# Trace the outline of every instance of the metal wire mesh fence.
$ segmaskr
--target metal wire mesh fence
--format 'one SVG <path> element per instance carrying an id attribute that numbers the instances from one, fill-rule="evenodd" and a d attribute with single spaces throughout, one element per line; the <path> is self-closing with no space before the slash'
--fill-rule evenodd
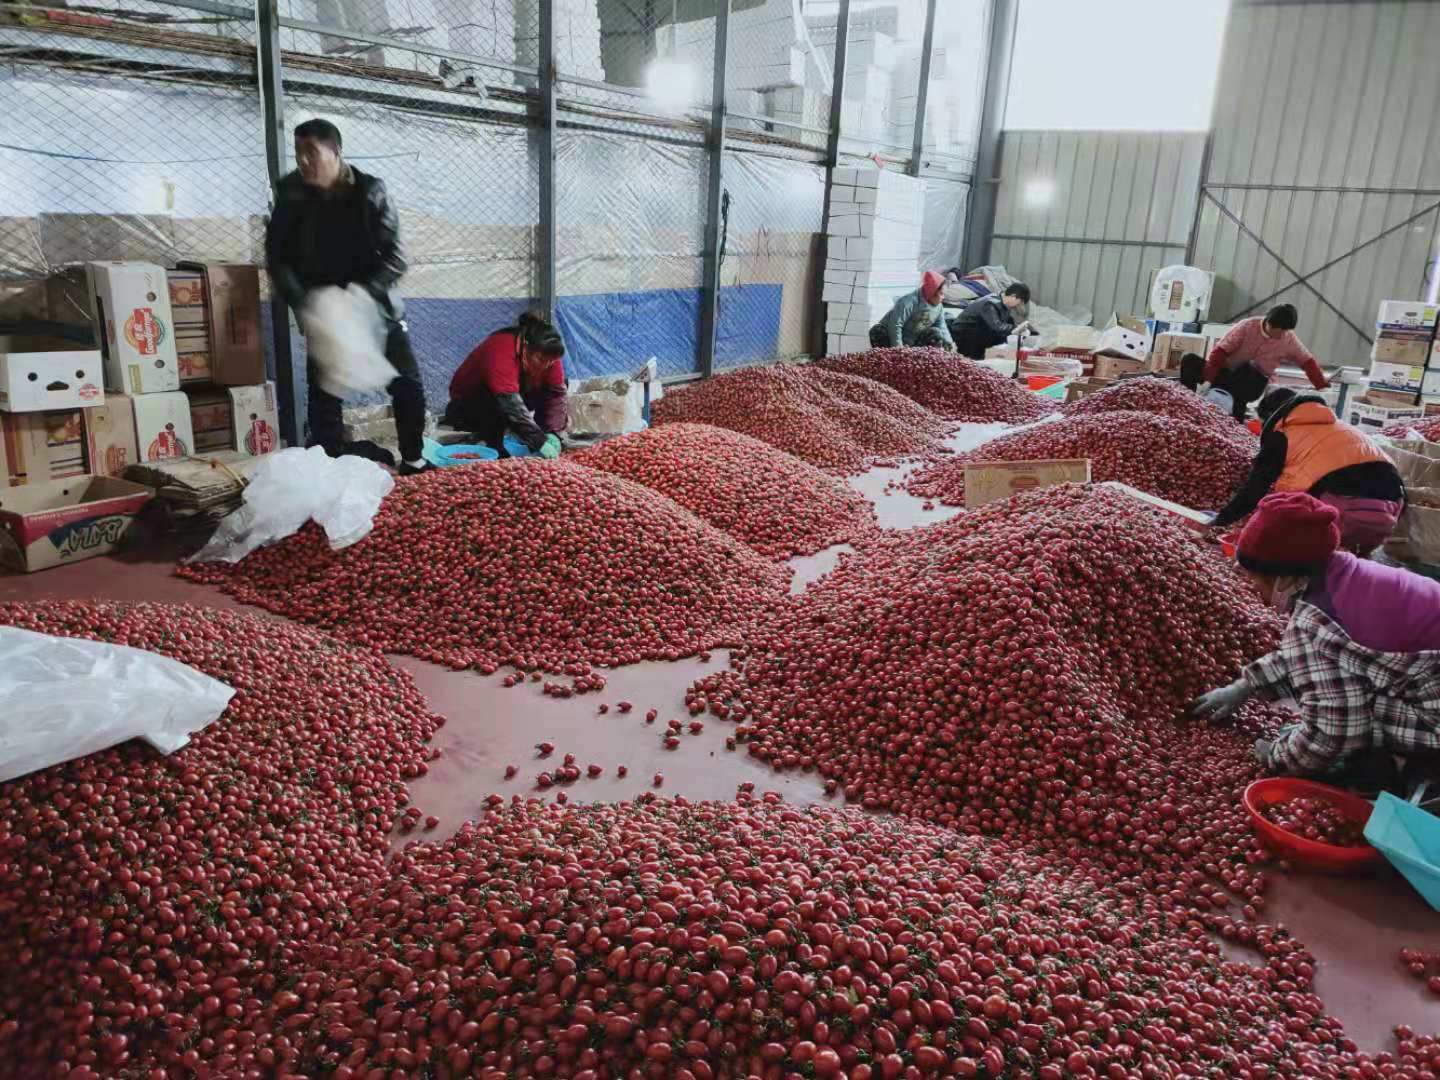
<path id="1" fill-rule="evenodd" d="M 812 286 L 819 261 L 825 174 L 819 165 L 753 153 L 728 152 L 721 201 L 722 253 L 715 365 L 716 369 L 764 362 L 774 358 L 793 358 L 807 353 L 815 292 Z"/>
<path id="2" fill-rule="evenodd" d="M 90 16 L 93 26 L 16 22 L 0 26 L 0 101 L 0 269 L 0 319 L 49 318 L 72 322 L 82 311 L 50 311 L 45 299 L 47 275 L 90 259 L 142 259 L 168 265 L 181 258 L 256 262 L 270 190 L 262 147 L 252 28 L 237 20 L 197 20 L 186 10 L 148 2 L 126 17 Z"/>
<path id="3" fill-rule="evenodd" d="M 119 8 L 0 9 L 0 327 L 84 314 L 49 284 L 58 273 L 91 260 L 134 259 L 169 265 L 186 258 L 261 264 L 272 173 L 289 171 L 288 128 L 318 116 L 340 126 L 348 159 L 387 181 L 411 265 L 404 283 L 412 338 L 434 407 L 441 405 L 450 373 L 474 344 L 542 296 L 540 258 L 556 259 L 556 314 L 572 345 L 573 375 L 624 371 L 654 355 L 667 375 L 698 371 L 709 158 L 708 145 L 718 0 L 261 0 L 257 7 L 228 6 L 223 0 L 119 0 Z M 730 0 L 726 101 L 729 113 L 719 206 L 717 368 L 803 354 L 815 279 L 836 35 L 836 0 Z M 918 84 L 917 54 L 927 0 L 855 4 L 843 126 L 847 153 L 903 155 L 906 99 Z M 541 2 L 550 4 L 557 92 L 555 230 L 548 245 L 541 226 Z M 927 155 L 966 157 L 969 126 L 958 122 L 927 134 Z M 953 235 L 957 199 L 936 206 L 936 247 Z M 937 35 L 932 69 L 953 82 L 952 45 Z M 257 61 L 271 40 L 278 46 L 278 74 Z M 291 334 L 294 371 L 303 373 L 303 341 Z M 991 0 L 962 0 L 967 11 Z"/>

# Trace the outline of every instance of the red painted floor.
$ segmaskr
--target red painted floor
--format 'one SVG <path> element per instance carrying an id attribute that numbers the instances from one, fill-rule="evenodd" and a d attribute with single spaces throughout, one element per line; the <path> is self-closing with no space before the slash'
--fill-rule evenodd
<path id="1" fill-rule="evenodd" d="M 668 718 L 689 718 L 683 706 L 683 691 L 697 674 L 725 663 L 724 652 L 716 652 L 710 662 L 647 663 L 611 672 L 605 692 L 564 700 L 545 697 L 535 683 L 504 689 L 499 678 L 452 672 L 405 656 L 393 661 L 412 675 L 434 709 L 449 719 L 436 740 L 444 755 L 410 788 L 417 806 L 442 818 L 441 828 L 425 838 L 447 835 L 476 813 L 486 795 L 534 792 L 534 776 L 570 751 L 582 767 L 594 762 L 605 768 L 604 776 L 571 785 L 568 794 L 573 801 L 619 801 L 649 790 L 656 771 L 665 774 L 660 792 L 695 799 L 729 799 L 741 782 L 753 781 L 757 791 L 777 790 L 794 803 L 825 799 L 815 776 L 774 773 L 743 753 L 723 749 L 728 725 L 708 722 L 700 736 L 685 735 L 677 751 L 664 751 L 660 735 Z M 1440 1000 L 1403 972 L 1395 956 L 1407 944 L 1440 952 L 1440 916 L 1422 903 L 1403 880 L 1387 868 L 1366 879 L 1334 879 L 1297 873 L 1274 889 L 1269 914 L 1306 942 L 1318 957 L 1317 990 L 1360 1046 L 1375 1051 L 1390 1045 L 1390 1028 L 1402 1022 L 1424 1031 L 1440 1030 Z M 241 607 L 222 593 L 173 577 L 173 557 L 97 559 L 28 576 L 0 576 L 0 600 L 93 599 L 169 602 L 221 608 Z M 883 526 L 901 528 L 949 516 L 954 510 L 923 511 L 919 500 L 883 491 L 894 470 L 877 470 L 851 482 L 875 501 Z M 838 555 L 833 551 L 797 563 L 796 588 L 829 570 Z M 554 742 L 556 753 L 547 763 L 536 759 L 534 743 Z M 647 726 L 642 718 L 649 707 L 660 710 L 658 723 Z M 634 702 L 634 711 L 624 716 L 614 708 L 621 699 Z M 502 779 L 507 763 L 521 769 L 513 782 Z M 630 768 L 626 779 L 614 775 L 620 763 Z M 602 700 L 612 707 L 606 716 L 596 711 Z"/>

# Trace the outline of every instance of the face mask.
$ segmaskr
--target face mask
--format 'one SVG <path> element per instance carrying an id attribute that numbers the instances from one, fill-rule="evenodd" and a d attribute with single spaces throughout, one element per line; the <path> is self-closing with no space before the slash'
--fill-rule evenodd
<path id="1" fill-rule="evenodd" d="M 1296 601 L 1305 591 L 1308 586 L 1308 579 L 1301 577 L 1285 577 L 1276 580 L 1270 596 L 1270 605 L 1275 609 L 1283 613 L 1291 612 Z"/>

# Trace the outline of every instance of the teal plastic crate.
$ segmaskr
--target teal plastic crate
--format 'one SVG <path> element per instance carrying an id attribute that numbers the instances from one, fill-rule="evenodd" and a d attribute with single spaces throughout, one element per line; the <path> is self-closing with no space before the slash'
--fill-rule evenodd
<path id="1" fill-rule="evenodd" d="M 1379 796 L 1364 831 L 1365 838 L 1388 859 L 1421 895 L 1433 909 L 1440 911 L 1440 819 L 1424 810 L 1383 791 Z"/>

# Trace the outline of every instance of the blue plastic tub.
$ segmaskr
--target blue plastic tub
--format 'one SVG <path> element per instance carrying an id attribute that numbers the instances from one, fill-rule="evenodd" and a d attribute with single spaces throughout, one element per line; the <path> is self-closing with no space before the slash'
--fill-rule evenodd
<path id="1" fill-rule="evenodd" d="M 1366 839 L 1387 858 L 1435 910 L 1440 911 L 1440 819 L 1424 810 L 1388 793 L 1380 793 L 1364 831 Z"/>

